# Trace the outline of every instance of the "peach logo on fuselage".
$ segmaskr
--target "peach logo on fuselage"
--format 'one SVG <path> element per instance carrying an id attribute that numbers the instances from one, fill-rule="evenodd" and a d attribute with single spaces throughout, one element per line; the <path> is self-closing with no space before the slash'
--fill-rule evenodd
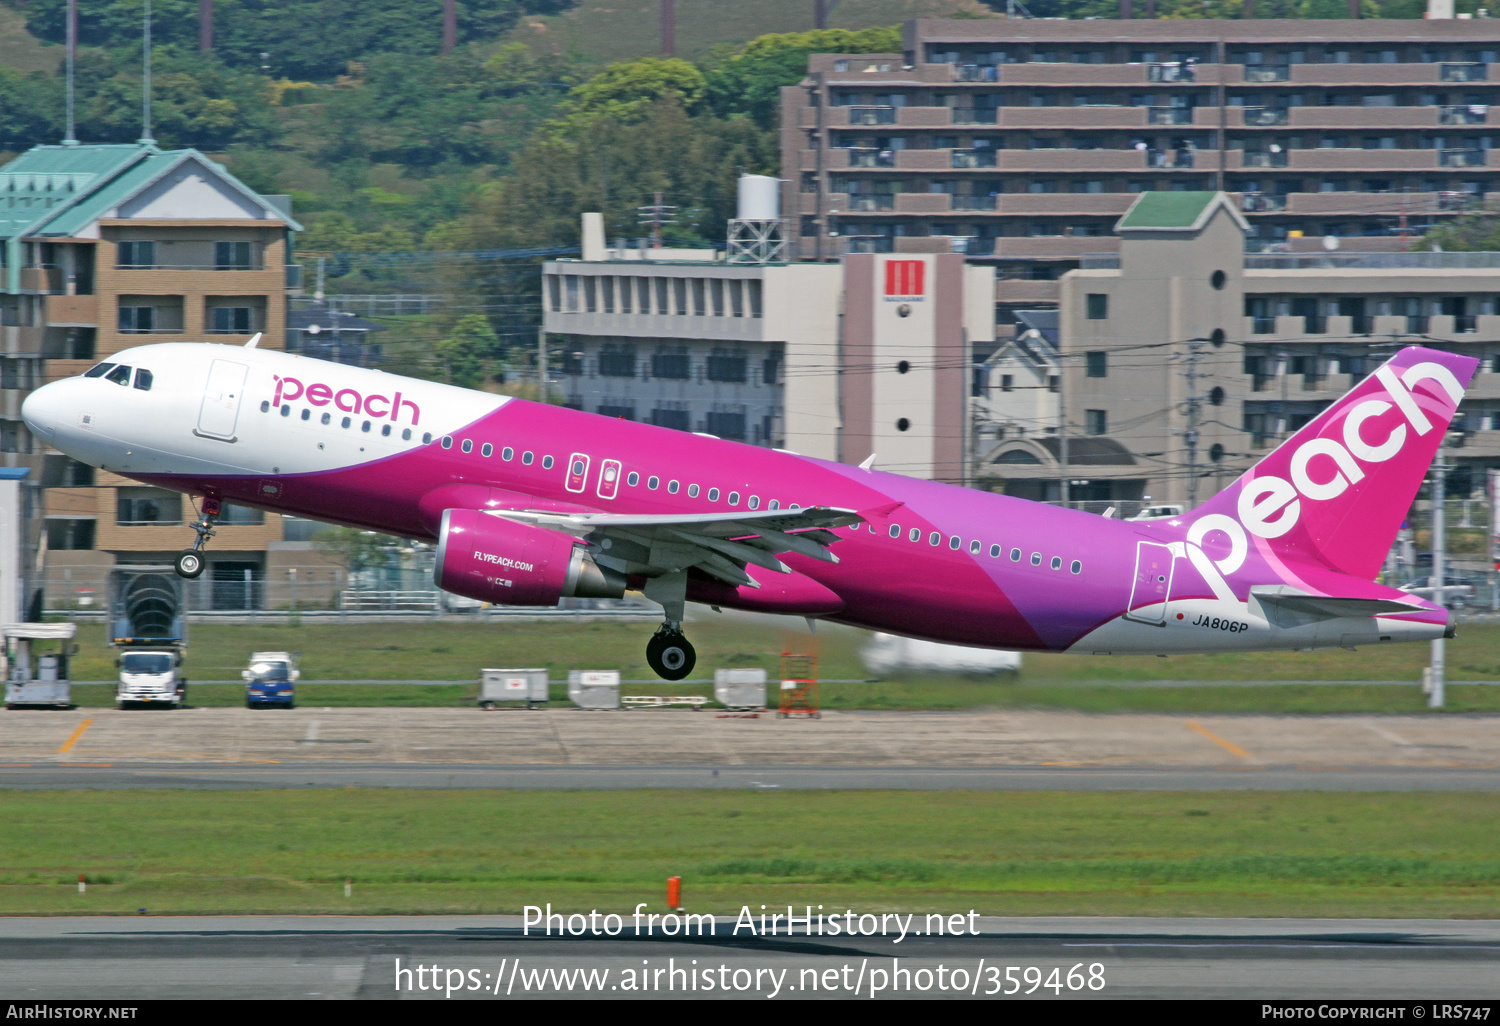
<path id="1" fill-rule="evenodd" d="M 323 383 L 304 384 L 298 378 L 274 376 L 276 388 L 273 404 L 278 406 L 285 402 L 302 400 L 313 406 L 332 405 L 344 412 L 397 421 L 403 407 L 410 410 L 412 425 L 419 424 L 420 411 L 416 403 L 402 397 L 402 393 L 398 391 L 391 396 L 372 394 L 367 396 L 352 388 L 335 389 Z"/>

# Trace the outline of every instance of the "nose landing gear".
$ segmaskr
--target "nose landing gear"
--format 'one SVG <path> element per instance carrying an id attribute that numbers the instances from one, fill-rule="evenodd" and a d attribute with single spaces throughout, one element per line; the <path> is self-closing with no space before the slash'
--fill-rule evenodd
<path id="1" fill-rule="evenodd" d="M 196 533 L 196 539 L 192 548 L 180 551 L 175 559 L 174 566 L 176 573 L 183 578 L 194 579 L 200 576 L 205 568 L 204 551 L 208 539 L 216 535 L 214 527 L 221 512 L 220 500 L 205 497 L 202 504 L 202 516 L 190 525 Z"/>

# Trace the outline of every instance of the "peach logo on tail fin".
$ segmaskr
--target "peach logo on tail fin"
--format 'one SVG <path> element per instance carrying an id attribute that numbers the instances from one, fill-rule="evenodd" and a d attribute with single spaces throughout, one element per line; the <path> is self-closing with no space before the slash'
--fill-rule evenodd
<path id="1" fill-rule="evenodd" d="M 1392 402 L 1371 398 L 1355 403 L 1344 417 L 1342 440 L 1320 436 L 1304 442 L 1293 451 L 1289 463 L 1289 479 L 1273 475 L 1259 476 L 1248 482 L 1239 495 L 1236 510 L 1240 523 L 1254 535 L 1271 540 L 1283 536 L 1295 526 L 1301 517 L 1303 499 L 1318 502 L 1335 499 L 1366 476 L 1363 464 L 1381 464 L 1401 454 L 1409 438 L 1408 426 L 1420 437 L 1435 427 L 1412 393 L 1419 381 L 1430 380 L 1439 385 L 1456 406 L 1463 395 L 1463 386 L 1449 369 L 1435 362 L 1421 362 L 1407 369 L 1399 378 L 1388 363 L 1374 373 Z M 1401 416 L 1394 424 L 1386 416 L 1394 408 Z"/>

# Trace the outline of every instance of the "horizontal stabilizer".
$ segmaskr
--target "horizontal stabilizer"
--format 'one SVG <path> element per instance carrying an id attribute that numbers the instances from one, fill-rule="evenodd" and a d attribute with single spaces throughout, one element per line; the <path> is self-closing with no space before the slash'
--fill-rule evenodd
<path id="1" fill-rule="evenodd" d="M 1252 587 L 1250 595 L 1270 611 L 1290 613 L 1302 618 L 1325 619 L 1372 616 L 1383 614 L 1418 612 L 1420 607 L 1389 599 L 1318 596 L 1284 585 Z"/>

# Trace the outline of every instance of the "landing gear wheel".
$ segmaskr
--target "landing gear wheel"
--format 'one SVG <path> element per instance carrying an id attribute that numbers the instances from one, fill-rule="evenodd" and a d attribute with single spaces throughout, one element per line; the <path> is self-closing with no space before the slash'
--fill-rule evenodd
<path id="1" fill-rule="evenodd" d="M 199 578 L 205 569 L 205 563 L 201 551 L 190 549 L 181 551 L 175 559 L 174 567 L 177 574 L 183 578 L 192 579 Z"/>
<path id="2" fill-rule="evenodd" d="M 695 667 L 696 653 L 694 648 L 681 633 L 660 631 L 648 642 L 646 655 L 650 668 L 663 679 L 675 681 L 687 677 Z"/>

